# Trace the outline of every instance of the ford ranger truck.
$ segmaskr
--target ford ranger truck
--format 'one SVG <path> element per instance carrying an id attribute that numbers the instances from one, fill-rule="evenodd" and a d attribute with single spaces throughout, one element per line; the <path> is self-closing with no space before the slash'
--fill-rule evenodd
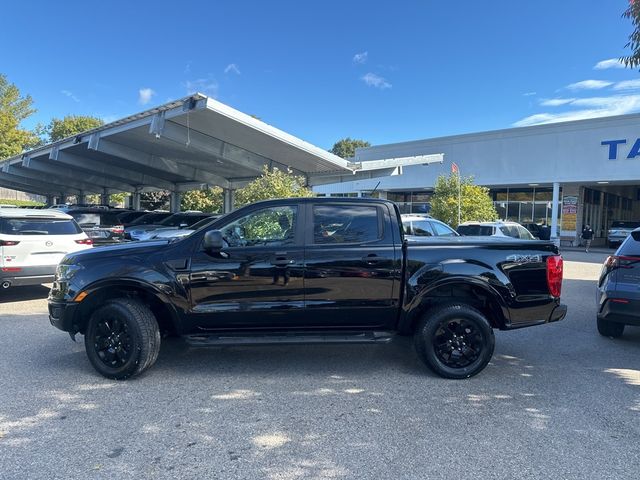
<path id="1" fill-rule="evenodd" d="M 405 243 L 399 210 L 393 202 L 374 199 L 299 198 L 271 200 L 248 205 L 222 217 L 184 238 L 112 246 L 68 254 L 59 265 L 48 301 L 50 324 L 72 335 L 83 334 L 88 359 L 99 373 L 111 379 L 125 379 L 143 372 L 156 362 L 163 335 L 182 336 L 191 346 L 213 346 L 314 343 L 387 343 L 396 335 L 412 335 L 419 356 L 437 375 L 457 379 L 470 377 L 483 370 L 492 357 L 495 343 L 493 329 L 508 330 L 554 322 L 565 318 L 567 309 L 560 300 L 564 262 L 551 242 L 487 237 L 433 237 L 420 244 Z"/>

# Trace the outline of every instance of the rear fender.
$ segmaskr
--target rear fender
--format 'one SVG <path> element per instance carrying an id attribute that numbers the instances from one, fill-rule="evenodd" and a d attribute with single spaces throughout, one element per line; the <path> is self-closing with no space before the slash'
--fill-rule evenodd
<path id="1" fill-rule="evenodd" d="M 469 303 L 470 305 L 483 308 L 490 320 L 493 327 L 502 329 L 508 327 L 511 323 L 507 299 L 515 297 L 515 292 L 508 279 L 501 271 L 491 268 L 478 262 L 472 262 L 461 260 L 451 260 L 438 264 L 425 265 L 417 271 L 408 279 L 404 305 L 399 325 L 400 332 L 409 333 L 423 313 L 437 303 L 456 301 Z"/>

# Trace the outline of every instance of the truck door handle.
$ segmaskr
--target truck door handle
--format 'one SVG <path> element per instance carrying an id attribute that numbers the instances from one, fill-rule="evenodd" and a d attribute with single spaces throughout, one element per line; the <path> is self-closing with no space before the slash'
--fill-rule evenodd
<path id="1" fill-rule="evenodd" d="M 369 255 L 362 257 L 362 261 L 369 264 L 373 264 L 379 262 L 383 260 L 383 258 L 378 256 L 374 254 L 369 254 Z"/>

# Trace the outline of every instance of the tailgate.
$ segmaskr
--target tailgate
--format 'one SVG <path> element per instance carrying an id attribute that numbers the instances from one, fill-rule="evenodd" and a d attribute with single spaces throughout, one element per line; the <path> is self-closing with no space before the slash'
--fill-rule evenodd
<path id="1" fill-rule="evenodd" d="M 2 267 L 9 267 L 13 266 L 17 267 L 57 265 L 64 256 L 68 253 L 77 250 L 80 246 L 75 241 L 76 235 L 47 236 L 41 235 L 23 235 L 25 236 L 6 237 L 7 240 L 14 240 L 19 243 L 13 246 L 6 246 L 2 247 Z"/>

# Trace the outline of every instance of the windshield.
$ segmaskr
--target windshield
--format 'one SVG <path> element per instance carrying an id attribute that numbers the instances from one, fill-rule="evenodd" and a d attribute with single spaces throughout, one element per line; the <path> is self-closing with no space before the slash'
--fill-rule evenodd
<path id="1" fill-rule="evenodd" d="M 135 211 L 137 212 L 128 212 L 119 214 L 118 217 L 121 222 L 125 224 L 127 224 L 142 216 L 147 214 L 147 212 L 141 212 Z"/>
<path id="2" fill-rule="evenodd" d="M 172 215 L 167 212 L 162 213 L 148 213 L 142 216 L 130 223 L 130 226 L 141 225 L 145 225 L 156 224 L 168 217 Z"/>
<path id="3" fill-rule="evenodd" d="M 203 219 L 203 215 L 181 214 L 175 214 L 161 221 L 159 224 L 166 227 L 177 227 L 183 225 L 191 226 L 200 220 Z M 209 216 L 205 216 L 205 218 L 209 218 Z"/>
<path id="4" fill-rule="evenodd" d="M 54 219 L 32 218 L 4 218 L 0 220 L 0 233 L 10 235 L 75 235 L 82 231 L 74 221 L 70 219 Z"/>
<path id="5" fill-rule="evenodd" d="M 92 227 L 96 226 L 109 227 L 121 224 L 117 214 L 108 212 L 94 212 L 70 211 L 69 213 L 76 221 L 80 225 L 86 227 Z"/>
<path id="6" fill-rule="evenodd" d="M 613 221 L 611 227 L 612 228 L 634 229 L 640 227 L 640 222 L 632 221 Z"/>

